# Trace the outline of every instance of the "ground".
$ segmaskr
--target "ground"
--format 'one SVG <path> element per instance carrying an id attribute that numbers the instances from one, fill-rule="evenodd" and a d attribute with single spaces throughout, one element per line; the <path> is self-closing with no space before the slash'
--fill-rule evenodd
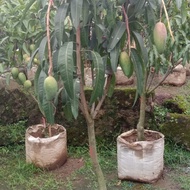
<path id="1" fill-rule="evenodd" d="M 14 190 L 18 189 L 29 190 L 91 190 L 98 190 L 94 172 L 93 172 L 88 153 L 88 147 L 68 147 L 68 161 L 61 167 L 52 171 L 41 171 L 37 170 L 33 167 L 26 165 L 25 160 L 24 144 L 13 147 L 0 147 L 0 163 L 1 167 L 0 174 L 0 189 L 5 190 Z M 165 149 L 165 165 L 163 174 L 159 180 L 153 184 L 146 184 L 128 181 L 120 181 L 117 176 L 117 157 L 116 146 L 115 144 L 107 146 L 98 147 L 98 152 L 100 152 L 100 163 L 103 169 L 109 190 L 190 190 L 190 152 L 183 149 L 172 143 L 170 144 L 166 144 Z M 190 89 L 189 86 L 189 79 L 186 84 L 180 87 L 169 86 L 165 85 L 160 87 L 156 90 L 156 97 L 155 102 L 160 104 L 165 98 L 172 97 L 179 94 L 189 94 Z"/>

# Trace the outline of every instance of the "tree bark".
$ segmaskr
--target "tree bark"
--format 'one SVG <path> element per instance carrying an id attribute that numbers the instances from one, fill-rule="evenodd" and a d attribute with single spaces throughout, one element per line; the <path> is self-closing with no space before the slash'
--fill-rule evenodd
<path id="1" fill-rule="evenodd" d="M 138 141 L 141 141 L 145 140 L 144 134 L 144 130 L 145 116 L 146 100 L 146 94 L 147 93 L 143 92 L 140 99 L 140 114 L 139 121 L 137 125 L 137 129 Z"/>
<path id="2" fill-rule="evenodd" d="M 94 119 L 88 118 L 87 121 L 88 131 L 89 147 L 89 152 L 93 166 L 94 170 L 96 174 L 97 179 L 99 188 L 99 190 L 107 190 L 106 183 L 103 173 L 98 160 L 96 144 L 95 132 L 94 125 Z"/>

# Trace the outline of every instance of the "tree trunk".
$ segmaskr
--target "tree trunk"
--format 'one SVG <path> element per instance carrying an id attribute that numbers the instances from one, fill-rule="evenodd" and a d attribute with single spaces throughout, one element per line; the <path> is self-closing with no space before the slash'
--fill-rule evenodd
<path id="1" fill-rule="evenodd" d="M 103 173 L 98 160 L 96 144 L 95 132 L 94 125 L 94 120 L 90 118 L 89 120 L 89 117 L 87 122 L 88 130 L 89 146 L 89 153 L 91 158 L 95 173 L 96 173 L 99 189 L 100 190 L 107 190 L 106 183 Z"/>
<path id="2" fill-rule="evenodd" d="M 143 141 L 145 139 L 144 135 L 144 131 L 145 115 L 146 101 L 146 97 L 145 93 L 142 93 L 140 100 L 140 114 L 139 121 L 137 125 L 137 131 L 138 137 L 138 141 Z"/>

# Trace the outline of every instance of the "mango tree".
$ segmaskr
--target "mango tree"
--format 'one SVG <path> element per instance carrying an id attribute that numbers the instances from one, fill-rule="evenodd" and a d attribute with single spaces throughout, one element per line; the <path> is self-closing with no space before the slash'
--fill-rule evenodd
<path id="1" fill-rule="evenodd" d="M 6 71 L 11 67 L 15 67 L 20 68 L 26 67 L 26 65 L 29 61 L 30 57 L 34 50 L 34 45 L 38 40 L 41 35 L 42 30 L 39 27 L 39 11 L 38 13 L 39 7 L 38 1 L 30 6 L 30 11 L 24 12 L 26 6 L 29 2 L 29 0 L 25 1 L 26 0 L 11 0 L 9 1 L 0 1 L 0 18 L 1 16 L 0 25 L 0 62 L 1 72 Z"/>
<path id="2" fill-rule="evenodd" d="M 185 65 L 189 60 L 190 44 L 186 20 L 187 21 L 189 17 L 188 10 L 188 3 L 184 1 L 175 0 L 177 1 L 161 1 L 143 0 L 141 1 L 120 1 L 123 10 L 122 19 L 126 24 L 127 34 L 127 48 L 120 54 L 120 64 L 122 68 L 125 67 L 123 70 L 126 75 L 130 77 L 134 68 L 137 79 L 136 102 L 138 97 L 140 97 L 140 114 L 139 121 L 137 125 L 138 140 L 145 140 L 144 133 L 145 121 L 146 99 L 147 95 L 157 88 L 166 78 L 179 63 Z M 161 74 L 160 73 L 164 74 L 162 79 L 154 86 L 152 83 L 155 75 Z"/>
<path id="3" fill-rule="evenodd" d="M 34 52 L 28 65 L 31 69 L 35 57 L 37 53 L 40 62 L 35 75 L 34 85 L 36 97 L 40 108 L 48 123 L 52 125 L 55 123 L 54 117 L 58 101 L 61 99 L 65 117 L 71 118 L 72 115 L 76 120 L 80 109 L 86 120 L 88 130 L 89 146 L 89 152 L 94 168 L 95 173 L 97 177 L 99 188 L 103 190 L 107 189 L 103 173 L 98 160 L 96 142 L 94 123 L 97 115 L 106 96 L 112 94 L 115 81 L 114 73 L 117 68 L 120 48 L 126 44 L 119 42 L 126 30 L 125 23 L 120 20 L 119 15 L 122 11 L 116 5 L 114 1 L 82 0 L 60 1 L 50 1 L 44 1 L 41 5 L 40 15 L 42 26 L 45 32 L 40 43 L 38 48 Z M 90 98 L 87 98 L 85 91 L 85 76 L 84 71 L 87 64 L 91 72 L 92 81 Z M 29 3 L 35 2 L 34 0 Z"/>

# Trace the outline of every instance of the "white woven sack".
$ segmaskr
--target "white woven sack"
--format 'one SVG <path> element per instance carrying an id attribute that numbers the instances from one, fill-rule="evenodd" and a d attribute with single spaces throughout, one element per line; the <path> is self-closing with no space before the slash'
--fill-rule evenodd
<path id="1" fill-rule="evenodd" d="M 43 126 L 44 125 L 36 125 L 29 127 L 26 132 L 25 139 L 26 158 L 26 162 L 35 164 L 36 166 L 47 169 L 54 169 L 61 166 L 62 165 L 66 162 L 67 158 L 67 141 L 66 130 L 63 126 L 59 125 L 55 125 L 54 128 L 58 128 L 62 129 L 62 132 L 54 136 L 46 138 L 35 137 L 33 134 L 37 133 Z"/>
<path id="2" fill-rule="evenodd" d="M 151 141 L 138 141 L 130 143 L 125 140 L 124 138 L 128 138 L 131 134 L 136 133 L 136 130 L 131 130 L 129 131 L 121 134 L 117 139 L 117 150 L 118 172 L 118 178 L 121 179 L 127 179 L 131 180 L 151 183 L 157 181 L 161 175 L 163 171 L 163 167 L 164 163 L 163 159 L 164 149 L 164 135 L 158 132 L 147 130 L 144 132 L 150 132 L 157 133 L 162 137 L 157 140 Z"/>

